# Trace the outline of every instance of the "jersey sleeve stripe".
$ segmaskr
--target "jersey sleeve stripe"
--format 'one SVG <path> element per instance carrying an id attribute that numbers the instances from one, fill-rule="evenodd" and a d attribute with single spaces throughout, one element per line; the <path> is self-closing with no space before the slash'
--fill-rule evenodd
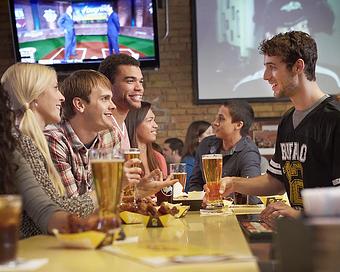
<path id="1" fill-rule="evenodd" d="M 267 170 L 268 171 L 274 174 L 278 175 L 282 175 L 282 171 L 277 169 L 274 169 L 270 164 Z"/>

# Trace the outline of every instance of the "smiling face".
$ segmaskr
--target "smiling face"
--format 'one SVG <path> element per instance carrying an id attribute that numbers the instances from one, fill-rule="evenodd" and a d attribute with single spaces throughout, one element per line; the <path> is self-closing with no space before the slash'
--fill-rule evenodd
<path id="1" fill-rule="evenodd" d="M 295 93 L 297 89 L 298 81 L 298 77 L 293 72 L 288 69 L 286 64 L 282 61 L 281 57 L 275 56 L 271 56 L 265 55 L 264 58 L 265 71 L 264 72 L 263 79 L 267 81 L 271 86 L 275 97 L 279 98 L 284 97 L 292 97 Z"/>
<path id="2" fill-rule="evenodd" d="M 130 65 L 120 65 L 118 68 L 117 74 L 115 78 L 114 84 L 112 86 L 112 96 L 113 94 L 112 100 L 116 105 L 118 109 L 124 110 L 137 109 L 141 107 L 141 103 L 143 96 L 144 92 L 143 83 L 143 76 L 141 70 L 138 66 Z"/>
<path id="3" fill-rule="evenodd" d="M 158 126 L 156 122 L 155 121 L 155 115 L 150 108 L 142 123 L 136 128 L 137 138 L 139 142 L 146 144 L 151 143 L 156 141 L 157 130 Z"/>
<path id="4" fill-rule="evenodd" d="M 34 108 L 33 110 L 39 121 L 41 121 L 43 126 L 47 126 L 46 125 L 60 122 L 61 118 L 60 116 L 61 104 L 64 100 L 64 97 L 59 90 L 58 87 L 57 77 L 55 75 L 44 91 L 40 94 L 33 104 Z"/>
<path id="5" fill-rule="evenodd" d="M 106 87 L 100 85 L 94 88 L 93 88 L 89 97 L 91 101 L 88 103 L 84 102 L 84 106 L 85 108 L 83 112 L 85 120 L 89 126 L 89 129 L 93 131 L 98 132 L 112 127 L 113 122 L 112 121 L 112 112 L 116 107 L 112 100 L 112 93 L 110 89 Z"/>

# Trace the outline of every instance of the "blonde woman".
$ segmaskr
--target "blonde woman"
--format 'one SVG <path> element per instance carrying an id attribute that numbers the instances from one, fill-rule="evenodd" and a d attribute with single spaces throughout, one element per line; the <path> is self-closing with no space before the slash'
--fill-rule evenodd
<path id="1" fill-rule="evenodd" d="M 64 188 L 61 182 L 59 175 L 54 166 L 49 152 L 48 145 L 43 133 L 43 129 L 49 124 L 60 122 L 60 116 L 61 104 L 64 100 L 63 94 L 59 93 L 56 72 L 51 68 L 39 64 L 17 63 L 8 68 L 1 78 L 1 83 L 5 91 L 9 94 L 12 105 L 17 117 L 17 124 L 21 132 L 18 136 L 18 149 L 29 164 L 36 179 L 51 199 L 61 207 L 69 212 L 84 216 L 91 214 L 95 207 L 96 200 L 94 192 L 88 193 L 75 198 L 67 198 L 64 194 Z M 40 233 L 39 228 L 28 218 L 24 217 L 24 227 L 27 236 Z"/>

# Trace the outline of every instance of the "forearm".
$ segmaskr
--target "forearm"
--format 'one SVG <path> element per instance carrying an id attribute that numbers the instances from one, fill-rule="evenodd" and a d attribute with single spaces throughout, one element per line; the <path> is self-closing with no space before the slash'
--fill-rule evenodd
<path id="1" fill-rule="evenodd" d="M 244 194 L 251 195 L 260 195 L 264 196 L 269 195 L 283 194 L 285 191 L 285 189 L 282 183 L 278 180 L 270 175 L 266 174 L 264 175 L 259 176 L 252 178 L 243 178 L 237 177 L 233 178 L 233 181 L 234 191 Z"/>

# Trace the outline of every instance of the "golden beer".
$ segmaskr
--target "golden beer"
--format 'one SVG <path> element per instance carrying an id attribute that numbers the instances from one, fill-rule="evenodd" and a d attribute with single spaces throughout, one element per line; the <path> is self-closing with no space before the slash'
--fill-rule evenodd
<path id="1" fill-rule="evenodd" d="M 206 183 L 207 186 L 210 192 L 207 195 L 207 202 L 208 206 L 221 206 L 223 205 L 222 198 L 219 192 L 220 183 L 222 176 L 222 155 L 220 154 L 207 154 L 202 156 L 202 164 L 203 172 Z"/>
<path id="2" fill-rule="evenodd" d="M 182 188 L 185 188 L 186 180 L 187 173 L 180 173 L 176 172 L 178 173 L 171 173 L 173 174 L 173 178 L 176 179 L 178 179 L 180 184 L 184 187 Z"/>
<path id="3" fill-rule="evenodd" d="M 140 159 L 140 150 L 137 148 L 131 148 L 129 149 L 124 151 L 124 157 L 125 161 L 127 161 L 131 159 L 137 158 Z M 136 163 L 131 166 L 133 167 L 140 167 L 140 163 Z"/>
<path id="4" fill-rule="evenodd" d="M 126 186 L 123 191 L 123 195 L 122 200 L 123 203 L 135 202 L 135 200 L 136 186 L 132 184 L 127 186 Z M 140 159 L 140 150 L 137 148 L 131 148 L 124 151 L 124 157 L 125 161 L 136 158 Z M 140 163 L 135 163 L 130 167 L 140 167 Z"/>
<path id="5" fill-rule="evenodd" d="M 91 159 L 91 164 L 92 170 L 100 212 L 100 224 L 99 228 L 101 231 L 108 232 L 119 227 L 119 220 L 117 216 L 118 209 L 118 205 L 120 201 L 121 194 L 122 188 L 122 180 L 123 167 L 124 159 Z"/>

